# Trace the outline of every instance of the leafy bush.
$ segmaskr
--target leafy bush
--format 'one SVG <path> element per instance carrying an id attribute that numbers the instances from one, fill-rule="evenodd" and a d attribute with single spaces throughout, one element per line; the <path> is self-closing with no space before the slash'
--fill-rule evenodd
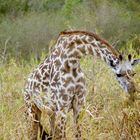
<path id="1" fill-rule="evenodd" d="M 134 1 L 128 0 L 126 1 L 98 0 L 93 1 L 91 0 L 88 1 L 84 0 L 26 0 L 1 0 L 0 5 L 0 13 L 2 18 L 0 20 L 0 57 L 6 60 L 10 59 L 11 57 L 15 57 L 18 61 L 22 58 L 29 60 L 33 53 L 35 58 L 35 59 L 39 59 L 42 52 L 48 52 L 48 48 L 50 40 L 55 40 L 59 32 L 66 30 L 83 30 L 95 32 L 107 40 L 112 44 L 115 42 L 119 42 L 116 47 L 120 49 L 124 49 L 131 40 L 133 40 L 134 36 L 139 36 L 140 32 L 139 27 L 140 27 L 139 16 L 140 10 L 139 1 L 135 0 Z M 135 44 L 135 49 L 139 49 L 138 46 L 140 45 L 138 41 L 136 46 Z M 5 42 L 7 46 L 5 48 Z"/>

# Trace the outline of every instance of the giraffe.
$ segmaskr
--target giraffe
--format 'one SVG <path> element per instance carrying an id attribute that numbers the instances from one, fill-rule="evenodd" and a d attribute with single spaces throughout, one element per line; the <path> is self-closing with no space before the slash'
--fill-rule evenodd
<path id="1" fill-rule="evenodd" d="M 47 136 L 49 140 L 50 139 L 62 140 L 66 140 L 66 135 L 65 131 L 66 127 L 67 113 L 72 110 L 73 112 L 73 118 L 75 133 L 75 139 L 82 140 L 79 118 L 80 110 L 84 104 L 86 95 L 86 86 L 84 76 L 79 61 L 83 56 L 88 55 L 98 56 L 102 60 L 112 69 L 115 74 L 115 76 L 118 81 L 127 94 L 136 92 L 135 83 L 131 80 L 135 73 L 133 69 L 139 62 L 140 64 L 140 59 L 132 59 L 132 55 L 128 55 L 128 60 L 123 60 L 122 54 L 121 56 L 117 50 L 116 50 L 106 41 L 95 34 L 90 32 L 80 31 L 72 31 L 68 32 L 61 32 L 58 37 L 53 49 L 50 54 L 29 76 L 25 84 L 24 94 L 24 98 L 26 106 L 26 116 L 30 126 L 29 130 L 30 138 L 32 140 L 37 140 L 38 134 L 38 127 L 41 131 L 41 139 L 44 140 Z M 43 126 L 40 122 L 41 115 L 44 110 L 47 113 L 50 121 L 50 126 L 51 130 L 50 134 L 43 130 Z"/>

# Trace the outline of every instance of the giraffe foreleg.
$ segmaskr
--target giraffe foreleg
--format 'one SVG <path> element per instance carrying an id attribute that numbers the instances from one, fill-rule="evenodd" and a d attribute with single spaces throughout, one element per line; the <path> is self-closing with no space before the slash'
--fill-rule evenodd
<path id="1" fill-rule="evenodd" d="M 51 140 L 51 139 L 48 133 L 44 130 L 42 125 L 40 124 L 42 123 L 39 123 L 40 133 L 40 139 L 43 140 Z"/>
<path id="2" fill-rule="evenodd" d="M 49 117 L 50 126 L 51 130 L 50 134 L 50 138 L 54 137 L 55 131 L 55 121 L 56 117 L 55 113 L 52 113 Z"/>
<path id="3" fill-rule="evenodd" d="M 79 115 L 80 113 L 79 112 L 75 112 L 74 115 L 73 119 L 74 117 L 74 123 L 75 135 L 75 139 L 78 140 L 82 140 L 81 132 L 79 120 Z"/>
<path id="4" fill-rule="evenodd" d="M 73 114 L 74 128 L 75 132 L 74 130 L 75 139 L 78 140 L 82 140 L 81 132 L 79 120 L 80 111 L 80 107 L 82 106 L 78 105 L 78 99 L 76 96 L 73 101 Z"/>
<path id="5" fill-rule="evenodd" d="M 66 113 L 65 111 L 62 111 L 58 114 L 57 115 L 55 127 L 54 134 L 53 138 L 56 140 L 66 140 L 66 131 L 65 133 L 66 126 L 66 122 L 67 118 Z"/>
<path id="6" fill-rule="evenodd" d="M 28 136 L 30 140 L 37 140 L 38 134 L 38 129 L 40 121 L 41 115 L 41 113 L 38 108 L 34 105 L 30 106 L 29 106 L 26 111 L 26 115 L 27 123 L 28 135 L 30 136 Z"/>

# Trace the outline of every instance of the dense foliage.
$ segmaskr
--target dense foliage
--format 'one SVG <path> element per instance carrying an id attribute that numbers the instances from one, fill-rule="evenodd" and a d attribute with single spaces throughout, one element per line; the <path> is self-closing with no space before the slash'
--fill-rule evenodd
<path id="1" fill-rule="evenodd" d="M 19 59 L 23 58 L 28 60 L 32 57 L 39 59 L 42 52 L 48 52 L 48 47 L 51 41 L 52 43 L 59 33 L 64 30 L 82 30 L 91 31 L 95 32 L 107 40 L 112 44 L 116 43 L 115 47 L 120 48 L 127 48 L 131 43 L 133 47 L 138 50 L 140 43 L 140 29 L 139 31 L 140 23 L 140 4 L 139 0 L 102 0 L 54 0 L 0 0 L 0 57 L 2 61 L 6 61 L 12 57 Z"/>

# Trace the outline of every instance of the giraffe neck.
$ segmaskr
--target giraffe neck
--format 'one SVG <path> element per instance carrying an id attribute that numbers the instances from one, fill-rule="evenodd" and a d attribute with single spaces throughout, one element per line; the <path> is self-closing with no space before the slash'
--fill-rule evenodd
<path id="1" fill-rule="evenodd" d="M 71 64 L 71 68 L 73 66 L 75 66 L 76 62 L 82 57 L 86 55 L 90 55 L 97 56 L 99 57 L 109 65 L 114 70 L 119 60 L 118 57 L 118 52 L 110 45 L 105 41 L 101 39 L 96 35 L 92 33 L 76 31 L 74 32 L 65 32 L 61 33 L 56 44 L 56 48 L 55 46 L 56 52 L 60 54 L 61 59 L 68 59 Z"/>

